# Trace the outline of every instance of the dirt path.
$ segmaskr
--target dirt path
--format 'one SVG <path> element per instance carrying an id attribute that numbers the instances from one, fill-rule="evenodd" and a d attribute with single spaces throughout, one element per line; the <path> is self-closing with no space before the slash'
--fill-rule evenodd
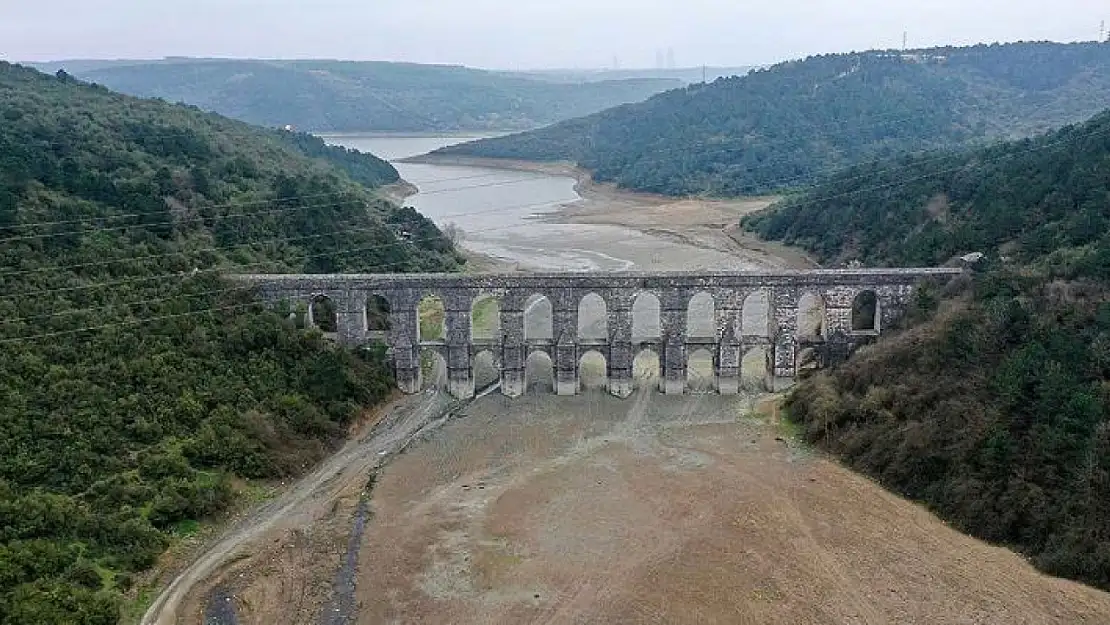
<path id="1" fill-rule="evenodd" d="M 925 511 L 831 461 L 785 442 L 775 425 L 751 419 L 748 400 L 710 395 L 675 398 L 642 391 L 625 402 L 596 393 L 556 400 L 545 394 L 510 400 L 495 394 L 467 406 L 458 420 L 440 419 L 449 402 L 440 395 L 412 396 L 390 407 L 378 427 L 354 440 L 281 497 L 241 520 L 173 581 L 142 619 L 145 625 L 193 625 L 202 621 L 213 590 L 242 625 L 317 625 L 330 622 L 385 623 L 704 623 L 776 625 L 875 624 L 1110 624 L 1110 595 L 1041 575 L 1018 556 L 959 534 Z M 576 223 L 612 223 L 742 255 L 770 267 L 811 267 L 804 255 L 753 243 L 727 226 L 767 201 L 678 200 L 615 191 L 579 178 L 579 192 L 586 200 L 549 218 Z M 334 587 L 352 583 L 340 565 L 357 553 L 354 599 Z M 356 516 L 371 470 L 378 476 L 365 516 Z M 329 615 L 340 605 L 358 605 L 358 615 Z M 355 518 L 366 520 L 363 534 L 352 531 Z"/>
<path id="2" fill-rule="evenodd" d="M 238 606 L 240 622 L 267 622 L 266 618 L 279 618 L 287 622 L 315 622 L 319 609 L 331 599 L 329 588 L 358 503 L 358 495 L 370 471 L 384 462 L 381 452 L 392 453 L 445 407 L 441 397 L 403 400 L 372 434 L 352 441 L 310 475 L 295 484 L 284 495 L 241 518 L 218 540 L 205 548 L 198 559 L 174 577 L 143 616 L 142 625 L 165 625 L 200 622 L 207 598 L 214 592 Z M 736 201 L 686 200 L 632 193 L 593 183 L 584 171 L 563 165 L 541 165 L 495 161 L 491 165 L 576 177 L 578 193 L 586 200 L 549 217 L 571 223 L 622 225 L 696 246 L 725 251 L 771 267 L 808 267 L 813 263 L 793 250 L 765 247 L 747 240 L 738 244 L 731 227 L 742 215 L 767 205 L 767 200 Z M 383 189 L 384 197 L 401 202 L 417 190 L 404 181 Z M 492 271 L 510 269 L 497 260 L 472 257 L 471 270 Z M 268 612 L 266 605 L 281 605 L 280 612 Z M 290 605 L 288 595 L 299 596 L 295 605 Z M 321 560 L 321 551 L 335 557 Z"/>
<path id="3" fill-rule="evenodd" d="M 402 399 L 384 408 L 382 421 L 367 435 L 352 441 L 277 499 L 266 504 L 238 522 L 204 552 L 202 556 L 177 575 L 146 612 L 141 622 L 145 625 L 173 625 L 181 619 L 191 619 L 203 609 L 199 604 L 207 594 L 197 590 L 215 586 L 223 569 L 260 549 L 260 543 L 288 528 L 304 528 L 329 515 L 340 498 L 358 493 L 366 483 L 370 471 L 408 444 L 420 430 L 442 416 L 449 406 L 448 400 L 439 395 L 424 395 Z"/>
<path id="4" fill-rule="evenodd" d="M 785 442 L 773 424 L 744 416 L 744 403 L 713 395 L 678 398 L 643 393 L 623 402 L 598 393 L 552 402 L 535 395 L 513 402 L 492 396 L 468 408 L 468 419 L 456 420 L 383 470 L 373 501 L 376 515 L 367 529 L 360 562 L 360 625 L 387 623 L 705 623 L 769 625 L 896 624 L 1092 625 L 1110 622 L 1110 595 L 1039 574 L 1017 555 L 959 534 L 929 513 L 819 455 Z"/>

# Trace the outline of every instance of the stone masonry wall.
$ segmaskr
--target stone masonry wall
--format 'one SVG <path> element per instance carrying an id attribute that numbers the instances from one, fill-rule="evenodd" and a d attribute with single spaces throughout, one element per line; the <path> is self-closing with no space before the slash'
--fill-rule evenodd
<path id="1" fill-rule="evenodd" d="M 742 354 L 765 340 L 772 348 L 769 376 L 786 380 L 796 376 L 800 342 L 808 345 L 834 335 L 853 341 L 852 304 L 861 293 L 873 291 L 878 302 L 876 330 L 858 336 L 868 340 L 898 319 L 917 284 L 928 279 L 947 280 L 962 272 L 958 269 L 926 268 L 922 269 L 874 269 L 747 273 L 492 274 L 480 275 L 448 274 L 234 275 L 231 279 L 255 286 L 264 301 L 306 301 L 325 296 L 336 304 L 339 341 L 350 346 L 367 342 L 366 306 L 370 296 L 380 296 L 390 305 L 388 344 L 400 388 L 410 394 L 422 389 L 420 353 L 425 348 L 437 350 L 447 362 L 447 387 L 454 396 L 464 398 L 474 396 L 473 355 L 486 348 L 495 350 L 501 371 L 501 391 L 509 397 L 524 394 L 524 365 L 530 353 L 539 350 L 552 355 L 557 394 L 576 394 L 579 388 L 579 359 L 588 349 L 600 352 L 607 360 L 609 392 L 625 398 L 633 391 L 633 359 L 642 348 L 651 348 L 661 357 L 662 389 L 669 394 L 682 394 L 687 386 L 687 355 L 703 347 L 713 352 L 717 391 L 727 394 L 738 392 Z M 632 308 L 637 295 L 651 292 L 660 302 L 661 337 L 632 344 Z M 499 299 L 501 336 L 478 344 L 471 337 L 471 309 L 476 297 L 494 296 Z M 600 341 L 578 339 L 579 304 L 589 294 L 597 294 L 606 304 L 608 339 Z M 542 295 L 552 303 L 553 338 L 524 341 L 524 305 L 534 295 Z M 446 316 L 446 340 L 420 342 L 417 307 L 428 294 L 441 298 Z M 688 337 L 687 312 L 692 299 L 703 292 L 713 299 L 716 328 L 715 337 Z M 745 336 L 742 330 L 743 309 L 750 297 L 761 294 L 770 302 L 770 329 L 768 338 Z M 805 293 L 817 296 L 824 306 L 820 337 L 799 337 L 799 306 Z"/>

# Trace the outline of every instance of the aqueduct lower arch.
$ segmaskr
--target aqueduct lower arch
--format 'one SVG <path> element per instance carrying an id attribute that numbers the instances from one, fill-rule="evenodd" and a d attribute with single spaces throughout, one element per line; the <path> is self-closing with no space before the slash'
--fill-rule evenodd
<path id="1" fill-rule="evenodd" d="M 875 293 L 880 330 L 902 315 L 915 286 L 926 279 L 951 279 L 962 270 L 945 268 L 863 269 L 736 273 L 498 274 L 476 275 L 442 274 L 242 275 L 233 278 L 256 287 L 264 301 L 304 302 L 323 295 L 336 304 L 338 339 L 346 345 L 359 345 L 383 336 L 367 330 L 367 302 L 379 298 L 389 304 L 389 328 L 385 336 L 401 390 L 413 394 L 421 389 L 420 350 L 425 347 L 439 351 L 447 361 L 449 391 L 458 398 L 474 396 L 473 362 L 476 355 L 489 350 L 496 356 L 503 394 L 514 397 L 525 393 L 525 359 L 537 350 L 548 354 L 554 364 L 556 393 L 564 396 L 579 392 L 578 360 L 589 351 L 601 353 L 607 364 L 607 389 L 614 395 L 625 398 L 633 392 L 633 360 L 646 348 L 659 355 L 664 392 L 679 395 L 687 390 L 687 356 L 704 349 L 714 356 L 714 389 L 725 395 L 739 392 L 743 356 L 758 347 L 769 351 L 767 379 L 795 377 L 802 349 L 816 349 L 825 361 L 838 361 L 879 332 L 853 330 L 853 306 L 862 292 Z M 420 341 L 417 311 L 419 300 L 431 293 L 444 303 L 446 334 L 444 341 Z M 474 299 L 489 296 L 499 299 L 500 336 L 475 339 L 471 324 Z M 659 300 L 659 336 L 633 337 L 633 303 L 644 292 Z M 552 305 L 552 337 L 525 338 L 525 309 L 539 294 Z M 581 301 L 592 294 L 605 303 L 605 338 L 579 338 Z M 798 337 L 799 302 L 806 293 L 819 296 L 824 305 L 820 337 Z M 686 330 L 691 300 L 700 293 L 711 296 L 715 334 L 699 329 L 693 337 Z M 752 323 L 744 324 L 744 302 L 757 293 L 769 302 L 768 331 L 750 335 Z"/>

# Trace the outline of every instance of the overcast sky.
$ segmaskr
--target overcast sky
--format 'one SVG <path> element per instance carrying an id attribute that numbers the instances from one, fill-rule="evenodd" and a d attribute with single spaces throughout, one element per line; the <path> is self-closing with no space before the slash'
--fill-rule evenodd
<path id="1" fill-rule="evenodd" d="M 672 48 L 678 66 L 759 64 L 820 53 L 901 46 L 902 32 L 908 30 L 910 47 L 1018 40 L 1090 41 L 1098 37 L 1100 20 L 1110 20 L 1110 0 L 354 0 L 0 0 L 0 57 L 10 60 L 41 61 L 68 58 L 159 58 L 165 56 L 197 56 L 379 60 L 448 63 L 492 68 L 609 67 L 617 57 L 622 67 L 653 67 L 658 50 Z"/>

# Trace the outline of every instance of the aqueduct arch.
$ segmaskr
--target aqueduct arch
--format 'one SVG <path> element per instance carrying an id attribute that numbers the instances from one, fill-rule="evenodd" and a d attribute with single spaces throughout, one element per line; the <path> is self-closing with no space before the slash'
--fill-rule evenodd
<path id="1" fill-rule="evenodd" d="M 499 373 L 502 393 L 515 397 L 524 394 L 526 360 L 537 351 L 547 354 L 554 366 L 554 390 L 560 395 L 580 392 L 579 364 L 582 357 L 593 350 L 604 359 L 608 392 L 626 398 L 634 389 L 634 359 L 646 349 L 659 356 L 662 390 L 670 395 L 687 392 L 689 355 L 709 353 L 713 362 L 712 386 L 721 394 L 735 394 L 741 386 L 742 363 L 759 363 L 753 353 L 766 354 L 766 376 L 768 380 L 794 378 L 800 352 L 817 351 L 822 361 L 838 360 L 888 327 L 903 312 L 916 284 L 929 279 L 948 279 L 961 273 L 960 269 L 922 268 L 918 269 L 862 269 L 734 273 L 492 274 L 239 275 L 233 279 L 255 286 L 265 301 L 310 301 L 323 296 L 335 304 L 337 339 L 346 345 L 361 345 L 384 335 L 401 390 L 411 393 L 421 390 L 421 349 L 432 349 L 446 360 L 448 390 L 461 399 L 475 394 L 474 363 L 476 355 L 490 351 Z M 478 298 L 496 298 L 491 326 L 497 333 L 472 332 Z M 800 309 L 807 294 L 821 303 L 816 333 L 800 326 Z M 384 332 L 368 329 L 368 302 L 388 317 Z M 418 305 L 427 296 L 442 302 L 442 313 L 421 317 Z M 604 319 L 583 325 L 580 312 L 586 299 L 594 310 L 604 310 Z M 421 340 L 421 324 L 429 331 L 436 322 L 443 326 L 440 340 Z M 712 316 L 691 333 L 692 318 L 698 307 Z M 873 311 L 873 324 L 860 322 L 860 311 Z M 749 382 L 760 377 L 749 372 L 745 377 Z M 534 321 L 537 312 L 550 318 Z"/>

